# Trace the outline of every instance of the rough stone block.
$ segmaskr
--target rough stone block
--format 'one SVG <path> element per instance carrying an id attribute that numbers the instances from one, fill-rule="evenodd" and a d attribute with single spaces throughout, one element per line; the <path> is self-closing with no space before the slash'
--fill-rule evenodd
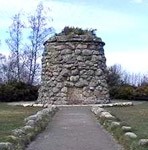
<path id="1" fill-rule="evenodd" d="M 148 139 L 140 139 L 138 143 L 139 145 L 143 146 L 147 146 L 148 148 Z"/>
<path id="2" fill-rule="evenodd" d="M 134 139 L 138 138 L 137 137 L 137 135 L 135 133 L 131 132 L 126 132 L 124 135 L 129 138 Z"/>
<path id="3" fill-rule="evenodd" d="M 126 132 L 128 132 L 132 131 L 132 128 L 129 126 L 122 126 L 122 130 Z"/>
<path id="4" fill-rule="evenodd" d="M 7 142 L 6 143 L 2 142 L 1 144 L 0 142 L 0 150 L 14 150 L 13 145 L 11 143 Z"/>

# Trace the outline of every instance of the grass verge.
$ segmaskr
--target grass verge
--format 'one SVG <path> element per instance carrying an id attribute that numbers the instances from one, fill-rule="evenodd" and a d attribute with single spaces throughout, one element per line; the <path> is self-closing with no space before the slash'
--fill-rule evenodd
<path id="1" fill-rule="evenodd" d="M 138 140 L 144 138 L 148 138 L 148 103 L 143 103 L 138 105 L 126 107 L 110 107 L 105 109 L 109 111 L 110 111 L 112 115 L 116 116 L 122 123 L 122 124 L 127 125 L 132 127 L 132 131 L 137 134 L 138 138 L 136 140 L 132 141 L 129 140 L 119 136 L 121 135 L 119 134 L 123 134 L 122 131 L 121 131 L 117 129 L 117 131 L 113 131 L 115 136 L 119 141 L 120 142 L 125 146 L 127 150 L 147 150 L 147 147 L 142 147 L 138 146 Z"/>
<path id="2" fill-rule="evenodd" d="M 25 118 L 30 115 L 34 114 L 38 111 L 42 109 L 43 108 L 35 107 L 30 107 L 16 106 L 12 106 L 2 103 L 0 103 L 0 142 L 6 142 L 6 136 L 10 135 L 12 131 L 13 130 L 20 127 L 24 125 L 24 118 Z"/>

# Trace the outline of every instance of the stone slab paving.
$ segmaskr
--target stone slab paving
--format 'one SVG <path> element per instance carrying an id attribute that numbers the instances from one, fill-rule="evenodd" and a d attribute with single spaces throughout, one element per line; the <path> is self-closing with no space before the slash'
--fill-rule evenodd
<path id="1" fill-rule="evenodd" d="M 74 106 L 76 107 L 61 107 L 60 109 L 54 117 L 52 121 L 48 126 L 46 130 L 37 137 L 35 141 L 30 144 L 26 150 L 123 150 L 123 148 L 119 145 L 117 143 L 110 134 L 105 131 L 98 123 L 96 119 L 92 113 L 90 111 L 90 107 L 78 107 Z"/>

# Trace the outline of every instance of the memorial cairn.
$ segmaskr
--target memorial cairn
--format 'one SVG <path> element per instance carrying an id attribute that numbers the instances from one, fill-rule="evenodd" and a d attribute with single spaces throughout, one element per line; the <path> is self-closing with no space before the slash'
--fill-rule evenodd
<path id="1" fill-rule="evenodd" d="M 97 37 L 93 30 L 83 30 L 79 28 L 73 28 L 65 27 L 62 32 L 50 38 L 44 44 L 45 48 L 44 49 L 42 61 L 42 73 L 41 77 L 42 82 L 39 91 L 38 103 L 47 104 L 69 105 L 70 104 L 95 104 L 104 103 L 108 102 L 109 98 L 109 93 L 108 86 L 106 80 L 106 60 L 103 47 L 106 44 L 100 39 L 102 38 Z"/>

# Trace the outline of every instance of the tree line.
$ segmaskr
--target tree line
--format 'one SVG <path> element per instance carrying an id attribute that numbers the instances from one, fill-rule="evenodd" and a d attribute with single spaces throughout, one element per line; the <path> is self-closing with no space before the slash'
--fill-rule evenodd
<path id="1" fill-rule="evenodd" d="M 127 72 L 122 69 L 121 65 L 118 65 L 116 64 L 107 68 L 107 81 L 109 88 L 110 98 L 113 99 L 135 100 L 148 100 L 148 78 L 146 75 L 136 74 L 131 74 Z M 37 99 L 38 95 L 38 91 L 40 83 L 37 84 L 39 85 L 31 85 L 31 84 L 20 81 L 14 80 L 9 80 L 8 82 L 0 84 L 0 102 L 23 101 L 32 101 Z"/>
<path id="2" fill-rule="evenodd" d="M 107 72 L 107 80 L 109 87 L 110 95 L 111 99 L 117 99 L 140 100 L 148 100 L 148 75 L 144 74 L 139 74 L 129 73 L 123 70 L 121 66 L 122 65 L 115 64 L 115 65 L 108 67 Z"/>

